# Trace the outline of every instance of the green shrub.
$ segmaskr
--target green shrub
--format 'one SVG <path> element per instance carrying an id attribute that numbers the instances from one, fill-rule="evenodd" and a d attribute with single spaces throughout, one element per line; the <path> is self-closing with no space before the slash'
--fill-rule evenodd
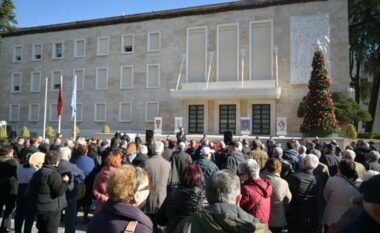
<path id="1" fill-rule="evenodd" d="M 20 136 L 24 137 L 25 138 L 29 138 L 30 137 L 30 133 L 29 129 L 25 126 L 24 126 L 21 131 Z"/>
<path id="2" fill-rule="evenodd" d="M 46 137 L 47 137 L 51 138 L 56 136 L 56 134 L 54 128 L 53 128 L 49 126 L 50 127 L 47 127 L 45 131 Z"/>
<path id="3" fill-rule="evenodd" d="M 80 134 L 80 130 L 78 126 L 75 128 L 76 135 L 78 136 Z M 74 126 L 72 129 L 72 135 L 74 135 Z"/>
<path id="4" fill-rule="evenodd" d="M 6 140 L 8 137 L 6 130 L 6 128 L 4 127 L 0 127 L 0 141 Z"/>
<path id="5" fill-rule="evenodd" d="M 348 124 L 346 132 L 346 137 L 347 137 L 351 139 L 353 139 L 357 138 L 357 133 L 355 127 L 354 128 L 353 124 Z"/>
<path id="6" fill-rule="evenodd" d="M 108 125 L 104 125 L 103 130 L 102 128 L 102 133 L 103 133 L 107 134 L 110 133 L 110 127 Z"/>

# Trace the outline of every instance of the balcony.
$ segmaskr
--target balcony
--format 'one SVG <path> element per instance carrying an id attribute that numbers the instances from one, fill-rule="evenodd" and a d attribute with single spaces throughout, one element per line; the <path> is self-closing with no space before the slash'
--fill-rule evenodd
<path id="1" fill-rule="evenodd" d="M 219 99 L 240 99 L 244 98 L 255 99 L 279 99 L 281 95 L 281 87 L 277 86 L 276 80 L 258 80 L 254 81 L 243 81 L 245 82 L 237 81 L 211 82 L 187 83 L 183 83 L 176 89 L 171 89 L 170 92 L 171 97 L 174 98 L 184 100 L 200 99 L 205 100 L 210 99 L 214 100 Z"/>

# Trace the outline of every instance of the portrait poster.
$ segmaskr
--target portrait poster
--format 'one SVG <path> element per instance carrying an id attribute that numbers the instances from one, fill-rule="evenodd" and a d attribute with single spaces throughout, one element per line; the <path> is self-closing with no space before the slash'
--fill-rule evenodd
<path id="1" fill-rule="evenodd" d="M 276 131 L 278 136 L 283 136 L 287 135 L 287 118 L 285 117 L 277 117 L 276 124 Z"/>
<path id="2" fill-rule="evenodd" d="M 248 117 L 241 117 L 240 123 L 241 129 L 241 135 L 250 135 L 251 133 L 251 119 Z"/>
<path id="3" fill-rule="evenodd" d="M 155 117 L 154 120 L 154 133 L 157 134 L 162 134 L 162 117 Z"/>
<path id="4" fill-rule="evenodd" d="M 181 127 L 183 127 L 183 117 L 175 117 L 174 120 L 174 132 L 177 133 L 181 130 L 178 129 Z"/>

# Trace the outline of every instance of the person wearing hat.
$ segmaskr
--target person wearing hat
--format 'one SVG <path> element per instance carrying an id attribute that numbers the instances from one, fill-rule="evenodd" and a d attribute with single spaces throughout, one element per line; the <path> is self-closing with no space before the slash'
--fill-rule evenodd
<path id="1" fill-rule="evenodd" d="M 339 233 L 375 233 L 380 232 L 380 175 L 376 175 L 367 181 L 363 182 L 360 188 L 360 192 L 362 193 L 363 211 L 359 218 L 354 222 L 345 226 Z"/>
<path id="2" fill-rule="evenodd" d="M 333 176 L 337 174 L 339 165 L 339 159 L 335 154 L 335 146 L 331 144 L 328 144 L 324 146 L 324 150 L 322 155 L 320 159 L 320 162 L 328 166 L 330 176 Z"/>
<path id="3" fill-rule="evenodd" d="M 227 169 L 231 171 L 235 174 L 237 174 L 238 167 L 240 163 L 245 161 L 246 160 L 244 156 L 239 149 L 240 143 L 236 141 L 231 141 L 228 147 L 228 152 L 227 159 L 225 164 L 220 167 L 223 169 Z"/>
<path id="4" fill-rule="evenodd" d="M 194 161 L 194 164 L 198 165 L 201 169 L 204 175 L 205 180 L 206 180 L 216 173 L 219 170 L 215 163 L 211 161 L 212 152 L 213 154 L 215 151 L 206 146 L 201 149 L 201 157 L 198 159 Z"/>

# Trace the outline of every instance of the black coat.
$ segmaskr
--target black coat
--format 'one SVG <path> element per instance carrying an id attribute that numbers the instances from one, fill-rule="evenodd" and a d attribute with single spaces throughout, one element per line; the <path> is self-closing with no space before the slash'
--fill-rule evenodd
<path id="1" fill-rule="evenodd" d="M 10 157 L 4 156 L 0 156 L 0 198 L 5 198 L 9 195 L 16 195 L 17 193 L 18 182 L 17 181 L 17 169 L 18 163 L 16 159 Z"/>
<path id="2" fill-rule="evenodd" d="M 334 153 L 329 153 L 331 154 L 323 154 L 320 159 L 320 162 L 328 166 L 330 176 L 332 176 L 336 175 L 338 171 L 339 163 L 340 162 L 338 158 Z"/>
<path id="3" fill-rule="evenodd" d="M 29 200 L 32 205 L 32 209 L 38 214 L 43 214 L 60 211 L 67 206 L 66 200 L 65 193 L 68 187 L 68 183 L 63 181 L 61 176 L 58 171 L 58 168 L 50 165 L 44 165 L 41 169 L 35 172 L 31 180 L 27 191 L 27 195 Z"/>
<path id="4" fill-rule="evenodd" d="M 192 159 L 190 155 L 183 151 L 174 151 L 170 159 L 172 169 L 171 170 L 172 174 L 171 175 L 171 185 L 178 185 L 180 182 L 180 178 L 186 166 L 191 164 L 192 163 Z"/>
<path id="5" fill-rule="evenodd" d="M 179 131 L 176 135 L 177 141 L 178 143 L 182 142 L 186 142 L 186 135 L 184 132 L 183 134 L 180 132 Z"/>
<path id="6" fill-rule="evenodd" d="M 18 158 L 20 163 L 23 163 L 25 159 L 28 154 L 32 154 L 36 152 L 40 152 L 38 148 L 35 146 L 31 146 L 29 147 L 24 147 L 21 151 Z"/>
<path id="7" fill-rule="evenodd" d="M 134 232 L 137 233 L 153 233 L 153 226 L 152 222 L 149 217 L 144 214 L 141 210 L 133 206 L 126 203 L 119 202 L 115 203 L 110 200 L 108 200 L 104 205 L 100 212 L 96 213 L 89 224 L 87 229 L 87 233 L 119 233 L 124 232 L 124 230 L 130 221 L 138 221 L 137 227 Z"/>
<path id="8" fill-rule="evenodd" d="M 222 165 L 222 169 L 227 169 L 231 171 L 235 174 L 237 174 L 238 166 L 240 163 L 245 161 L 246 160 L 244 156 L 241 152 L 235 151 L 230 154 L 228 154 L 227 160 L 225 165 Z"/>

